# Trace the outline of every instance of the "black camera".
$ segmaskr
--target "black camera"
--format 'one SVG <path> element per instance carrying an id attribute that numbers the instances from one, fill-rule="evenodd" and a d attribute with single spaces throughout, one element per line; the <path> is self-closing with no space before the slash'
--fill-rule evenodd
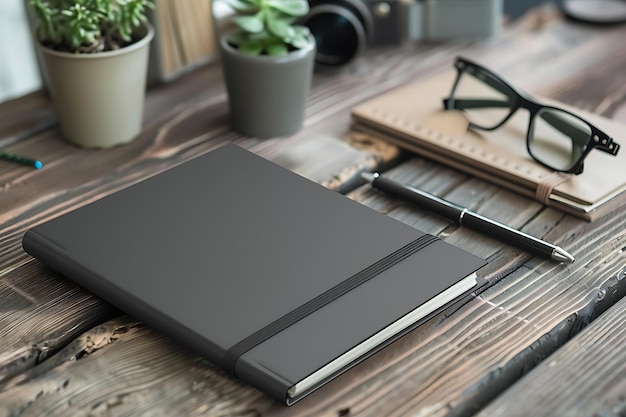
<path id="1" fill-rule="evenodd" d="M 502 0 L 310 0 L 310 12 L 300 23 L 308 26 L 317 43 L 316 63 L 328 66 L 341 66 L 351 61 L 364 51 L 366 45 L 398 45 L 408 41 L 459 38 L 478 38 L 492 35 L 499 30 L 502 14 Z"/>
<path id="2" fill-rule="evenodd" d="M 408 14 L 411 8 L 410 4 L 396 0 L 376 0 L 372 1 L 352 0 L 310 0 L 310 12 L 301 22 L 308 27 L 315 38 L 317 43 L 316 63 L 332 66 L 337 66 L 345 64 L 361 54 L 367 45 L 399 44 L 407 38 L 406 34 L 410 21 Z"/>

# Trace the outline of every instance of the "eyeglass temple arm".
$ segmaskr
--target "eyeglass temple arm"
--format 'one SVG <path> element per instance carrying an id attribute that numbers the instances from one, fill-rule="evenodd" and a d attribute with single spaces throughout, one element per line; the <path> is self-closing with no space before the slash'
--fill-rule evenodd
<path id="1" fill-rule="evenodd" d="M 450 101 L 454 101 L 454 109 L 468 109 L 491 108 L 509 108 L 511 104 L 507 101 L 488 99 L 453 99 L 447 98 L 443 100 L 444 108 L 449 108 Z"/>
<path id="2" fill-rule="evenodd" d="M 540 116 L 549 124 L 566 135 L 571 138 L 575 145 L 582 147 L 587 145 L 589 138 L 587 131 L 582 129 L 556 114 L 550 113 L 545 113 Z M 506 108 L 510 107 L 510 103 L 505 100 L 473 99 L 453 99 L 454 109 L 469 109 L 492 108 Z M 595 144 L 598 149 L 613 155 L 618 153 L 620 145 L 616 143 L 610 138 L 605 138 Z M 444 108 L 449 108 L 450 99 L 444 99 Z"/>

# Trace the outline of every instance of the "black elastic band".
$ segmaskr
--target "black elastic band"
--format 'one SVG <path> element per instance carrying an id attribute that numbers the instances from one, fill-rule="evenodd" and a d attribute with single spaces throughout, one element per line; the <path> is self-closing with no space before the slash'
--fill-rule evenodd
<path id="1" fill-rule="evenodd" d="M 235 365 L 239 357 L 251 349 L 310 314 L 365 282 L 437 240 L 434 236 L 426 234 L 366 268 L 344 281 L 290 312 L 237 343 L 226 352 L 222 364 L 223 368 L 235 376 Z"/>

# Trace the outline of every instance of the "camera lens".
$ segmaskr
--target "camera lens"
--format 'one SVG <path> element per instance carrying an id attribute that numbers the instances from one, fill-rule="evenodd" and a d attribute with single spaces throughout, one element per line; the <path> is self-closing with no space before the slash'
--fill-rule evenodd
<path id="1" fill-rule="evenodd" d="M 310 30 L 316 40 L 317 46 L 316 63 L 331 66 L 338 66 L 346 64 L 362 53 L 366 46 L 368 34 L 371 30 L 371 17 L 368 10 L 360 1 L 340 1 L 331 3 L 325 2 L 312 5 L 308 15 L 303 22 Z"/>

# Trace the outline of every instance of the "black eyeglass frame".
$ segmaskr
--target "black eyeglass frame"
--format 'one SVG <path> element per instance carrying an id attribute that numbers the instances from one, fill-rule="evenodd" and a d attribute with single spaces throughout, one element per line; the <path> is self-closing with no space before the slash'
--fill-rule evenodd
<path id="1" fill-rule="evenodd" d="M 552 106 L 541 104 L 526 94 L 519 91 L 501 77 L 490 70 L 476 63 L 458 56 L 454 65 L 458 73 L 449 97 L 443 100 L 444 109 L 459 109 L 454 107 L 455 101 L 454 94 L 464 72 L 467 72 L 505 95 L 511 101 L 483 100 L 468 100 L 473 107 L 507 107 L 511 109 L 504 119 L 493 127 L 483 127 L 470 122 L 470 127 L 488 131 L 495 130 L 507 122 L 520 108 L 528 110 L 530 114 L 526 138 L 526 147 L 530 156 L 540 164 L 550 169 L 560 172 L 576 174 L 582 173 L 584 169 L 584 160 L 593 149 L 597 149 L 615 156 L 621 147 L 610 136 L 583 118 L 567 110 Z M 567 114 L 581 121 L 589 126 L 591 133 L 588 137 L 581 154 L 569 170 L 560 169 L 545 163 L 536 157 L 531 148 L 533 125 L 536 115 L 542 110 L 556 110 Z M 553 118 L 554 123 L 559 123 L 561 128 L 570 129 L 577 129 L 573 125 L 565 126 L 567 122 L 563 120 L 559 121 Z"/>

